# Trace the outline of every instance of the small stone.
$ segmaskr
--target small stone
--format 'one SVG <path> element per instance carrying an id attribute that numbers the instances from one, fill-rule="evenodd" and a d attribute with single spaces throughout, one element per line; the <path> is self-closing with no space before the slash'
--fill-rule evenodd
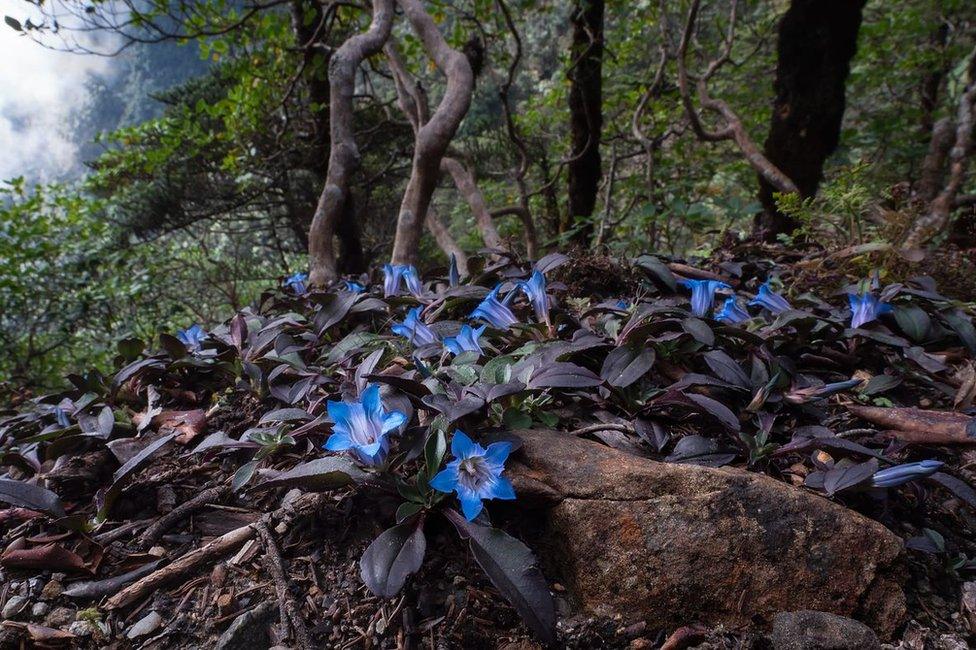
<path id="1" fill-rule="evenodd" d="M 233 650 L 239 648 L 269 647 L 268 625 L 277 610 L 277 603 L 265 602 L 257 607 L 238 616 L 218 640 L 214 650 Z"/>
<path id="2" fill-rule="evenodd" d="M 53 600 L 59 597 L 63 591 L 63 586 L 60 580 L 58 580 L 53 578 L 46 583 L 41 591 L 40 596 L 41 600 Z"/>
<path id="3" fill-rule="evenodd" d="M 44 616 L 49 612 L 50 606 L 46 603 L 42 602 L 38 602 L 33 605 L 31 612 L 32 618 L 39 618 Z"/>
<path id="4" fill-rule="evenodd" d="M 971 646 L 961 637 L 955 634 L 941 634 L 935 644 L 935 650 L 968 650 Z"/>
<path id="5" fill-rule="evenodd" d="M 126 633 L 127 639 L 134 639 L 151 634 L 161 626 L 163 619 L 157 612 L 153 611 L 142 618 L 131 627 Z"/>
<path id="6" fill-rule="evenodd" d="M 561 583 L 557 582 L 555 583 L 554 583 L 552 587 L 554 592 L 562 593 L 566 591 L 566 588 Z"/>
<path id="7" fill-rule="evenodd" d="M 631 641 L 628 645 L 628 650 L 650 650 L 655 647 L 656 644 L 650 640 L 645 638 L 639 638 Z"/>
<path id="8" fill-rule="evenodd" d="M 876 634 L 867 626 L 857 621 L 829 613 L 805 610 L 805 611 L 779 613 L 774 617 L 771 639 L 774 650 L 880 650 L 881 646 Z"/>
<path id="9" fill-rule="evenodd" d="M 39 597 L 44 586 L 44 582 L 41 578 L 35 577 L 27 581 L 27 595 L 35 598 Z"/>
<path id="10" fill-rule="evenodd" d="M 13 620 L 25 609 L 28 604 L 29 600 L 26 596 L 11 596 L 4 606 L 0 615 L 5 620 Z"/>
<path id="11" fill-rule="evenodd" d="M 76 613 L 74 609 L 67 607 L 56 607 L 46 616 L 44 623 L 47 627 L 60 628 L 74 621 Z"/>
<path id="12" fill-rule="evenodd" d="M 87 621 L 80 620 L 72 622 L 68 628 L 68 632 L 79 637 L 83 637 L 92 636 L 93 630 Z"/>

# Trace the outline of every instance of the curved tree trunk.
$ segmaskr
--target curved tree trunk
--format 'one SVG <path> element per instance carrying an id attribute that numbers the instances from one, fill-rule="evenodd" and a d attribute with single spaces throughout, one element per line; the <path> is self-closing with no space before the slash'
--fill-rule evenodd
<path id="1" fill-rule="evenodd" d="M 765 143 L 765 156 L 794 182 L 802 197 L 814 196 L 822 179 L 824 162 L 838 145 L 845 104 L 845 84 L 856 48 L 865 0 L 794 0 L 780 22 L 777 50 L 778 59 L 774 89 L 776 93 L 769 134 Z M 792 232 L 799 224 L 777 211 L 773 194 L 777 189 L 760 175 L 758 194 L 764 210 L 756 218 L 756 234 L 766 240 L 774 240 L 777 235 Z"/>
<path id="2" fill-rule="evenodd" d="M 458 191 L 465 199 L 474 215 L 476 224 L 486 247 L 490 249 L 508 250 L 495 225 L 482 193 L 478 187 L 471 171 L 462 163 L 458 160 L 450 157 L 444 157 L 441 162 L 441 169 L 450 174 Z"/>
<path id="3" fill-rule="evenodd" d="M 594 230 L 591 219 L 596 203 L 601 174 L 600 144 L 602 129 L 602 63 L 604 47 L 604 0 L 579 0 L 572 14 L 573 34 L 571 49 L 569 105 L 572 149 L 572 158 L 568 166 L 568 221 L 561 224 L 561 233 L 583 222 L 572 238 L 575 243 L 587 247 Z"/>
<path id="4" fill-rule="evenodd" d="M 450 47 L 419 0 L 397 0 L 428 54 L 447 79 L 444 96 L 432 116 L 417 131 L 411 174 L 400 207 L 391 262 L 398 264 L 417 264 L 420 240 L 431 198 L 439 177 L 441 160 L 469 107 L 473 90 L 474 78 L 470 64 L 464 55 Z"/>
<path id="5" fill-rule="evenodd" d="M 361 162 L 353 130 L 353 99 L 356 71 L 364 59 L 380 51 L 390 34 L 393 18 L 393 0 L 373 0 L 373 15 L 371 25 L 366 32 L 352 36 L 332 55 L 329 65 L 330 95 L 330 152 L 327 176 L 313 219 L 309 235 L 310 283 L 314 286 L 324 286 L 337 279 L 337 268 L 333 240 L 337 223 L 348 208 L 350 177 Z"/>

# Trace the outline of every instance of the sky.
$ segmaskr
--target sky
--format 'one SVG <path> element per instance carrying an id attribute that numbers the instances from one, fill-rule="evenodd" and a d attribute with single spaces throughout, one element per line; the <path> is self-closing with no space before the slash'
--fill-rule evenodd
<path id="1" fill-rule="evenodd" d="M 60 179 L 77 172 L 82 166 L 71 125 L 90 99 L 87 84 L 92 75 L 109 76 L 112 72 L 113 60 L 109 58 L 52 51 L 41 46 L 0 21 L 0 180 L 24 175 L 34 183 Z M 0 0 L 0 16 L 12 16 L 22 22 L 35 14 L 26 0 Z"/>

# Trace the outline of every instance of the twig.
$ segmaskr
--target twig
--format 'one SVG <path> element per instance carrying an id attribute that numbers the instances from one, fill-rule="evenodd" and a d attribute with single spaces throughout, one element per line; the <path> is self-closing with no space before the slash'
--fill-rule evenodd
<path id="1" fill-rule="evenodd" d="M 577 429 L 571 432 L 571 435 L 580 436 L 601 431 L 611 430 L 626 433 L 636 434 L 636 430 L 633 425 L 626 423 L 602 423 L 600 424 L 588 425 Z"/>
<path id="2" fill-rule="evenodd" d="M 279 605 L 280 623 L 282 630 L 282 639 L 287 636 L 289 618 L 294 631 L 298 646 L 304 650 L 310 650 L 314 647 L 308 630 L 293 599 L 290 595 L 282 557 L 273 536 L 263 520 L 256 523 L 255 526 L 265 548 L 265 564 L 274 579 Z"/>
<path id="3" fill-rule="evenodd" d="M 230 491 L 229 485 L 222 485 L 209 488 L 175 508 L 170 512 L 161 517 L 144 531 L 138 543 L 144 548 L 149 547 L 157 541 L 168 529 L 194 512 L 214 502 L 222 500 Z"/>

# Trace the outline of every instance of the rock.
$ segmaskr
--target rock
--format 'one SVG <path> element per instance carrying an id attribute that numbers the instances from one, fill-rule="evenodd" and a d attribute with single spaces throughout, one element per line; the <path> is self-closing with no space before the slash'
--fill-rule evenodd
<path id="1" fill-rule="evenodd" d="M 0 611 L 0 616 L 4 620 L 12 620 L 19 616 L 29 603 L 29 599 L 25 596 L 14 595 L 10 597 L 4 605 L 2 611 Z"/>
<path id="2" fill-rule="evenodd" d="M 40 597 L 43 600 L 53 600 L 59 597 L 63 591 L 63 586 L 60 580 L 53 578 L 45 584 L 41 592 Z"/>
<path id="3" fill-rule="evenodd" d="M 76 613 L 74 609 L 67 607 L 57 607 L 50 612 L 45 618 L 44 623 L 47 627 L 60 628 L 74 621 Z"/>
<path id="4" fill-rule="evenodd" d="M 935 650 L 968 650 L 972 647 L 961 636 L 954 634 L 941 634 L 935 642 L 934 646 Z"/>
<path id="5" fill-rule="evenodd" d="M 549 579 L 559 579 L 587 613 L 608 616 L 623 614 L 628 621 L 652 620 L 663 627 L 677 628 L 689 621 L 737 627 L 769 623 L 777 612 L 809 609 L 859 617 L 887 640 L 905 617 L 905 599 L 898 577 L 903 548 L 900 539 L 878 523 L 816 495 L 756 473 L 650 461 L 559 432 L 520 431 L 524 447 L 510 462 L 509 473 L 523 507 L 539 507 L 543 526 L 539 548 Z"/>
<path id="6" fill-rule="evenodd" d="M 67 631 L 72 634 L 79 637 L 85 637 L 93 635 L 93 629 L 86 620 L 78 620 L 71 623 Z"/>
<path id="7" fill-rule="evenodd" d="M 128 639 L 134 639 L 151 634 L 159 628 L 163 621 L 161 615 L 154 611 L 142 618 L 131 627 L 125 634 Z"/>
<path id="8" fill-rule="evenodd" d="M 963 584 L 961 589 L 960 606 L 960 613 L 966 626 L 971 634 L 976 634 L 976 582 L 971 581 Z"/>
<path id="9" fill-rule="evenodd" d="M 828 613 L 816 611 L 798 611 L 777 614 L 774 618 L 771 639 L 774 650 L 880 650 L 881 646 L 879 639 L 871 629 L 858 621 Z"/>
<path id="10" fill-rule="evenodd" d="M 31 612 L 31 618 L 39 618 L 44 616 L 49 612 L 50 606 L 46 603 L 42 602 L 38 602 L 33 605 Z"/>
<path id="11" fill-rule="evenodd" d="M 236 618 L 231 625 L 219 638 L 215 650 L 235 650 L 239 648 L 262 648 L 270 646 L 269 627 L 270 620 L 277 610 L 277 603 L 265 602 L 257 607 L 242 614 Z"/>

